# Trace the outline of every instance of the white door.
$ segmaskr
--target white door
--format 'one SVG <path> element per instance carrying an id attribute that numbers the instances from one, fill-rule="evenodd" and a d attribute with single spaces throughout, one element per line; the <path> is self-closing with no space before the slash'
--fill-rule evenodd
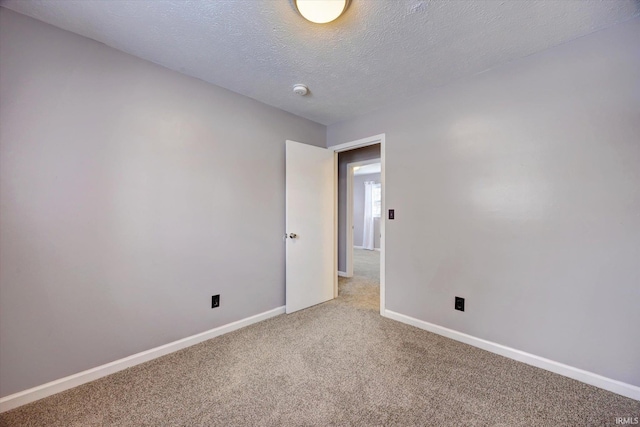
<path id="1" fill-rule="evenodd" d="M 335 261 L 335 232 L 334 228 L 335 178 L 334 153 L 326 149 L 286 140 L 286 312 L 291 313 L 329 300 L 334 298 L 334 282 L 337 276 Z"/>

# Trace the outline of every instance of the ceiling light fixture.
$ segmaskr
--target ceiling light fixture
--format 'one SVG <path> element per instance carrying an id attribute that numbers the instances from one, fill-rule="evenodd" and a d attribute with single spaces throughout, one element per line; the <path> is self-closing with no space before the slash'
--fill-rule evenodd
<path id="1" fill-rule="evenodd" d="M 351 0 L 293 0 L 296 7 L 300 14 L 306 19 L 312 22 L 321 24 L 330 22 L 338 18 L 347 8 Z"/>

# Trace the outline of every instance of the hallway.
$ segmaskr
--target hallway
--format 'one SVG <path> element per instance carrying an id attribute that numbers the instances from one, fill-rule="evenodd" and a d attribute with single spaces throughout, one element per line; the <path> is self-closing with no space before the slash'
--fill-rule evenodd
<path id="1" fill-rule="evenodd" d="M 362 308 L 366 308 L 379 311 L 380 295 L 380 252 L 354 248 L 353 261 L 354 259 L 354 274 L 352 278 L 339 277 L 339 296 L 352 304 Z"/>

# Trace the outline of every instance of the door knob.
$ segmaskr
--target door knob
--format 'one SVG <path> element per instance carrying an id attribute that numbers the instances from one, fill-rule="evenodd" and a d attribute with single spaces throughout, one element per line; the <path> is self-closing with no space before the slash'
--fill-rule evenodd
<path id="1" fill-rule="evenodd" d="M 290 233 L 289 236 L 289 238 L 293 239 L 297 238 L 297 234 L 294 233 Z"/>

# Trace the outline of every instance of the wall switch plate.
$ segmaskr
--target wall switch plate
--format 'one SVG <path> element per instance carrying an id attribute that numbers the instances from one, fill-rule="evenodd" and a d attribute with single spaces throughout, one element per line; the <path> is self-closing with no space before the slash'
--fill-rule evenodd
<path id="1" fill-rule="evenodd" d="M 390 220 L 394 220 L 395 218 L 395 210 L 393 209 L 389 209 L 388 212 L 388 219 Z"/>
<path id="2" fill-rule="evenodd" d="M 220 303 L 220 295 L 215 295 L 211 297 L 213 298 L 212 299 L 211 308 L 215 308 L 219 307 Z"/>
<path id="3" fill-rule="evenodd" d="M 460 297 L 455 297 L 455 310 L 463 311 L 464 313 L 465 309 L 465 299 Z"/>

